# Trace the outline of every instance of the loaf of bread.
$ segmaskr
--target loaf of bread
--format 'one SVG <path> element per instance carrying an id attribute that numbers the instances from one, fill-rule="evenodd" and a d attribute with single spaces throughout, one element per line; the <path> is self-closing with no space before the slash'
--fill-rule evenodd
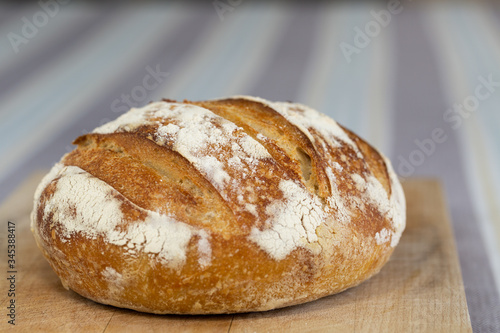
<path id="1" fill-rule="evenodd" d="M 129 112 L 75 140 L 77 148 L 64 156 L 44 178 L 35 193 L 32 228 L 37 244 L 65 287 L 99 303 L 159 314 L 208 314 L 262 311 L 311 301 L 355 286 L 378 272 L 387 261 L 398 242 L 405 226 L 405 200 L 401 185 L 388 160 L 374 148 L 330 118 L 304 105 L 286 102 L 272 102 L 254 97 L 236 96 L 230 98 L 198 102 L 163 100 Z"/>

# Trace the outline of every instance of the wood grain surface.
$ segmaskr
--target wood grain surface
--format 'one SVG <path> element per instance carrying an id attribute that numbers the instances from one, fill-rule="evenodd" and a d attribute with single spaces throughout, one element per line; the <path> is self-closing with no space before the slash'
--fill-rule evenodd
<path id="1" fill-rule="evenodd" d="M 338 294 L 305 304 L 268 312 L 231 315 L 201 316 L 162 316 L 141 313 L 98 304 L 63 288 L 58 278 L 41 255 L 30 232 L 29 221 L 34 190 L 43 173 L 36 173 L 24 182 L 0 207 L 0 236 L 1 252 L 0 269 L 1 331 L 44 332 L 385 332 L 472 332 L 471 328 L 457 254 L 442 189 L 437 181 L 421 179 L 409 180 L 403 183 L 408 205 L 407 229 L 389 262 L 379 274 L 359 286 Z M 16 224 L 16 326 L 8 324 L 7 307 L 10 301 L 7 260 L 7 226 L 9 220 Z"/>

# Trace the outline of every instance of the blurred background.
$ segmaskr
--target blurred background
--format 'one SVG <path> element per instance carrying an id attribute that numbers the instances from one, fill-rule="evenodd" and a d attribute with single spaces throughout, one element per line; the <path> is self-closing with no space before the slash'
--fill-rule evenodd
<path id="1" fill-rule="evenodd" d="M 429 176 L 439 178 L 445 188 L 458 249 L 472 324 L 475 332 L 500 332 L 500 5 L 495 2 L 456 2 L 446 1 L 332 2 L 224 0 L 216 1 L 127 2 L 113 3 L 44 0 L 30 4 L 0 1 L 0 202 L 34 171 L 51 167 L 65 153 L 73 149 L 72 140 L 128 110 L 162 98 L 198 100 L 241 94 L 254 95 L 274 100 L 301 102 L 331 116 L 366 139 L 390 157 L 401 178 Z"/>

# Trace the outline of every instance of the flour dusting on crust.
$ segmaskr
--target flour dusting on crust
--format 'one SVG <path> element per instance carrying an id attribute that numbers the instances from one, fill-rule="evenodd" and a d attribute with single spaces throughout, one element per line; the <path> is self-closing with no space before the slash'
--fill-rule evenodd
<path id="1" fill-rule="evenodd" d="M 326 173 L 328 178 L 330 182 L 331 191 L 331 195 L 327 199 L 329 206 L 334 208 L 336 212 L 336 217 L 337 221 L 343 224 L 349 224 L 351 216 L 351 211 L 347 204 L 345 199 L 340 192 L 339 187 L 338 189 L 337 179 L 331 168 L 327 166 Z"/>
<path id="2" fill-rule="evenodd" d="M 194 235 L 198 235 L 202 244 L 200 248 L 204 266 L 210 261 L 211 252 L 207 241 L 208 235 L 206 231 L 197 229 L 184 223 L 177 221 L 171 217 L 140 208 L 129 201 L 106 183 L 75 166 L 58 167 L 58 173 L 60 177 L 57 181 L 55 192 L 46 203 L 44 210 L 44 220 L 52 214 L 52 219 L 59 222 L 61 229 L 61 239 L 67 239 L 77 233 L 89 239 L 94 239 L 99 236 L 104 238 L 106 242 L 119 246 L 127 247 L 130 254 L 141 252 L 154 255 L 161 261 L 170 264 L 179 264 L 185 262 L 187 246 L 190 240 Z M 147 217 L 142 221 L 127 221 L 122 212 L 121 206 L 125 200 L 137 210 L 147 213 Z"/>
<path id="3" fill-rule="evenodd" d="M 114 268 L 110 267 L 106 267 L 101 273 L 104 278 L 105 279 L 110 282 L 117 283 L 119 284 L 122 279 L 122 274 L 118 273 Z"/>
<path id="4" fill-rule="evenodd" d="M 283 180 L 280 184 L 280 189 L 283 193 L 283 199 L 277 200 L 267 207 L 266 211 L 269 216 L 268 223 L 270 227 L 262 231 L 258 229 L 254 228 L 249 238 L 256 243 L 274 258 L 278 260 L 283 259 L 292 251 L 300 246 L 307 246 L 308 243 L 312 243 L 317 241 L 316 228 L 325 221 L 327 213 L 323 208 L 319 199 L 313 196 L 304 188 L 300 185 L 292 181 Z"/>
<path id="5" fill-rule="evenodd" d="M 392 191 L 390 199 L 390 203 L 391 209 L 389 215 L 391 219 L 394 230 L 393 235 L 391 241 L 391 246 L 395 247 L 398 243 L 406 226 L 406 202 L 404 192 L 401 184 L 395 172 L 391 163 L 388 158 L 381 154 L 385 162 L 388 172 L 390 180 L 391 186 Z"/>
<path id="6" fill-rule="evenodd" d="M 386 228 L 383 228 L 379 233 L 378 231 L 375 235 L 375 238 L 377 245 L 382 245 L 388 242 L 391 238 L 391 236 L 392 232 Z"/>
<path id="7" fill-rule="evenodd" d="M 190 104 L 166 102 L 157 102 L 148 105 L 141 109 L 133 109 L 130 116 L 124 115 L 112 122 L 96 129 L 94 133 L 104 134 L 119 131 L 131 131 L 141 125 L 151 125 L 157 127 L 153 140 L 158 144 L 168 146 L 179 153 L 193 164 L 221 193 L 225 199 L 228 199 L 227 192 L 230 186 L 239 186 L 233 182 L 227 171 L 227 163 L 222 159 L 221 150 L 230 147 L 231 157 L 230 164 L 232 168 L 236 168 L 250 174 L 252 166 L 256 165 L 259 159 L 272 158 L 266 149 L 257 141 L 245 133 L 242 128 L 204 108 Z"/>
<path id="8" fill-rule="evenodd" d="M 241 169 L 250 167 L 256 163 L 258 159 L 272 158 L 265 148 L 257 141 L 252 138 L 236 125 L 204 108 L 193 105 L 171 103 L 168 107 L 159 108 L 154 117 L 162 117 L 162 121 L 172 122 L 158 128 L 154 140 L 158 143 L 163 145 L 171 143 L 173 149 L 189 160 L 199 170 L 206 176 L 217 189 L 224 193 L 227 186 L 231 186 L 231 178 L 226 170 L 227 166 L 221 155 L 221 149 L 230 148 L 232 159 L 232 166 Z M 179 128 L 174 131 L 167 129 L 173 124 Z"/>
<path id="9" fill-rule="evenodd" d="M 321 134 L 329 143 L 333 147 L 340 147 L 343 143 L 347 144 L 357 152 L 359 153 L 357 145 L 351 140 L 347 134 L 338 124 L 335 120 L 305 105 L 299 103 L 283 102 L 272 102 L 261 98 L 241 95 L 242 96 L 233 96 L 232 99 L 240 98 L 261 103 L 271 108 L 280 114 L 291 123 L 300 129 L 314 144 L 315 140 L 309 129 L 312 128 Z"/>

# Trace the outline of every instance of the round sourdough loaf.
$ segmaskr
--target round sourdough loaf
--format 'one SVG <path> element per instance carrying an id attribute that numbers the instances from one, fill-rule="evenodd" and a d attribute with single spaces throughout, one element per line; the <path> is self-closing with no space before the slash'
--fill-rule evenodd
<path id="1" fill-rule="evenodd" d="M 230 98 L 198 102 L 164 100 L 135 109 L 75 140 L 77 148 L 64 156 L 41 182 L 35 194 L 32 227 L 36 242 L 65 287 L 97 302 L 158 314 L 207 314 L 261 311 L 302 303 L 339 292 L 360 283 L 379 271 L 389 258 L 405 227 L 405 200 L 401 186 L 388 159 L 353 133 L 326 116 L 301 104 L 277 102 L 246 96 L 236 96 Z"/>

